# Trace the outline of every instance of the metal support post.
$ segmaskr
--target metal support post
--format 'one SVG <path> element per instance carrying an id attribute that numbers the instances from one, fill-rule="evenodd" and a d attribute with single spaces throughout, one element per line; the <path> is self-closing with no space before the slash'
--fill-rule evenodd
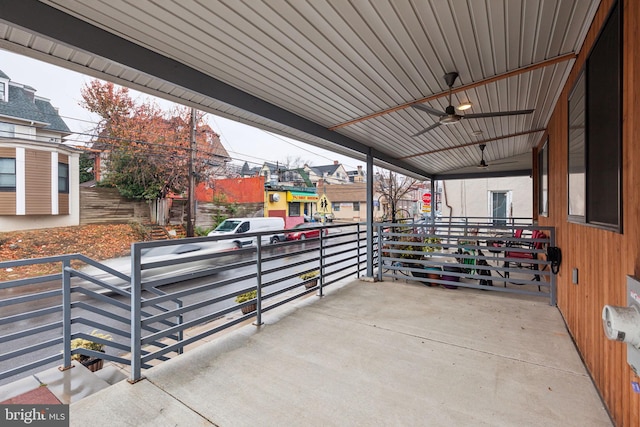
<path id="1" fill-rule="evenodd" d="M 129 382 L 134 383 L 142 379 L 141 370 L 142 361 L 141 348 L 142 331 L 141 330 L 141 313 L 142 309 L 141 304 L 141 250 L 137 244 L 133 242 L 131 250 L 131 281 L 130 285 L 131 293 L 131 367 Z"/>
<path id="2" fill-rule="evenodd" d="M 257 260 L 256 267 L 257 277 L 256 275 L 257 283 L 256 312 L 256 321 L 254 324 L 255 326 L 259 326 L 263 324 L 262 319 L 262 258 L 262 247 L 261 243 L 262 237 L 260 236 L 256 236 L 256 241 L 257 255 L 256 253 Z"/>

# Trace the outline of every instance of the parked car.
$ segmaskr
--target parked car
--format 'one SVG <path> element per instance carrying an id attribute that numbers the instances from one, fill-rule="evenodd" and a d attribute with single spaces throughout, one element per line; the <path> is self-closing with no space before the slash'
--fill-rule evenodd
<path id="1" fill-rule="evenodd" d="M 318 222 L 323 222 L 323 218 L 325 222 L 332 222 L 335 218 L 335 217 L 333 213 L 326 213 L 324 214 L 319 212 L 315 212 L 313 215 L 313 219 Z"/>
<path id="2" fill-rule="evenodd" d="M 284 229 L 285 225 L 284 219 L 279 217 L 256 217 L 252 218 L 228 218 L 221 223 L 212 231 L 207 236 L 228 235 L 239 234 L 234 239 L 234 243 L 239 247 L 244 247 L 256 244 L 256 237 L 243 237 L 242 233 L 248 233 L 268 231 L 279 231 Z M 268 242 L 272 244 L 284 240 L 284 236 L 281 232 L 271 235 L 263 235 L 261 238 L 263 244 Z"/>
<path id="3" fill-rule="evenodd" d="M 328 233 L 327 229 L 318 228 L 318 224 L 310 223 L 300 223 L 293 228 L 297 231 L 285 233 L 285 238 L 287 241 L 296 240 L 303 240 L 309 238 L 319 238 L 321 230 L 323 230 L 325 235 L 329 234 Z"/>

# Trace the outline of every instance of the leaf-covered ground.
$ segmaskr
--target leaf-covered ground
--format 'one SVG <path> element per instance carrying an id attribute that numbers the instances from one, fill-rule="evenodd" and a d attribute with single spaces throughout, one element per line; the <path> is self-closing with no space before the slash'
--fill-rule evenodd
<path id="1" fill-rule="evenodd" d="M 28 259 L 67 254 L 80 253 L 96 260 L 102 260 L 129 255 L 132 242 L 145 240 L 145 234 L 140 226 L 133 224 L 93 224 L 91 225 L 0 233 L 0 261 Z M 60 263 L 24 266 L 0 270 L 0 281 L 60 272 Z"/>

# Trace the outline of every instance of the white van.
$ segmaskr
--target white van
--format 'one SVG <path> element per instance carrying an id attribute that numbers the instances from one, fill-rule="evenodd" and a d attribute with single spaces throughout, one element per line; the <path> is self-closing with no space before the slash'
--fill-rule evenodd
<path id="1" fill-rule="evenodd" d="M 262 243 L 276 243 L 285 240 L 282 231 L 285 227 L 284 219 L 279 217 L 256 217 L 252 218 L 228 218 L 221 223 L 212 231 L 207 235 L 209 236 L 239 234 L 269 231 L 280 231 L 280 233 L 262 236 Z M 255 236 L 251 237 L 238 236 L 234 241 L 238 247 L 242 247 L 254 245 L 256 240 Z"/>

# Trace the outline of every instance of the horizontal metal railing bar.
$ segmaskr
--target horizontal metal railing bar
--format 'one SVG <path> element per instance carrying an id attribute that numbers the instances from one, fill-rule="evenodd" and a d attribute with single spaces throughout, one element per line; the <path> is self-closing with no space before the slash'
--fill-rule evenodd
<path id="1" fill-rule="evenodd" d="M 125 317 L 106 310 L 101 308 L 99 308 L 81 301 L 75 301 L 71 303 L 71 309 L 83 309 L 87 311 L 92 313 L 97 314 L 115 321 L 122 323 L 128 326 L 130 322 L 130 317 Z"/>
<path id="2" fill-rule="evenodd" d="M 37 301 L 48 298 L 56 297 L 60 297 L 62 294 L 61 290 L 57 290 L 47 291 L 26 295 L 0 300 L 0 307 L 4 307 L 14 305 L 30 302 Z"/>
<path id="3" fill-rule="evenodd" d="M 47 365 L 58 361 L 62 359 L 63 355 L 61 354 L 52 355 L 29 363 L 19 366 L 15 368 L 0 372 L 0 380 L 5 379 L 24 372 Z"/>
<path id="4" fill-rule="evenodd" d="M 96 300 L 100 301 L 118 308 L 124 309 L 130 311 L 131 309 L 130 304 L 119 301 L 107 295 L 96 292 L 85 288 L 77 287 L 71 287 L 71 293 L 76 293 L 81 294 Z"/>
<path id="5" fill-rule="evenodd" d="M 354 260 L 356 259 L 355 255 L 354 257 L 349 257 L 330 262 L 325 262 L 324 265 L 323 263 L 324 267 L 331 267 L 339 265 L 350 260 Z"/>
<path id="6" fill-rule="evenodd" d="M 206 260 L 214 260 L 231 255 L 241 255 L 255 252 L 255 248 L 242 248 L 238 249 L 218 252 L 211 252 L 204 254 L 195 253 L 192 255 L 187 255 L 179 258 L 177 257 L 170 259 L 165 259 L 161 261 L 152 261 L 144 262 L 144 255 L 140 264 L 141 271 L 147 270 L 155 268 L 201 261 Z"/>
<path id="7" fill-rule="evenodd" d="M 166 335 L 171 334 L 180 333 L 179 332 L 209 321 L 217 319 L 219 317 L 218 313 L 226 311 L 222 310 L 217 312 L 202 316 L 199 317 L 175 326 L 171 328 L 168 328 L 163 331 L 144 336 L 142 337 L 141 342 L 142 345 L 146 345 L 160 339 L 166 337 Z M 236 311 L 234 310 L 229 310 L 229 312 Z M 247 304 L 242 304 L 247 305 L 250 303 L 248 301 Z"/>
<path id="8" fill-rule="evenodd" d="M 0 354 L 0 361 L 8 360 L 15 357 L 22 356 L 26 355 L 39 350 L 47 348 L 52 346 L 61 344 L 63 341 L 63 337 L 58 337 L 32 345 L 25 347 L 6 353 Z"/>
<path id="9" fill-rule="evenodd" d="M 52 282 L 59 282 L 62 276 L 59 272 L 54 274 L 51 274 L 21 279 L 17 279 L 6 281 L 0 282 L 0 290 L 4 289 L 17 288 L 24 286 L 32 285 L 41 283 Z M 4 267 L 0 267 L 1 270 Z"/>
<path id="10" fill-rule="evenodd" d="M 90 282 L 96 285 L 106 289 L 114 293 L 125 296 L 131 295 L 127 287 L 123 288 L 116 285 L 112 285 L 108 283 L 94 277 L 84 272 L 70 268 L 66 268 L 65 270 L 70 273 L 72 277 L 78 277 Z M 80 287 L 78 286 L 72 286 L 72 289 Z M 131 283 L 130 282 L 122 282 L 125 283 Z"/>
<path id="11" fill-rule="evenodd" d="M 335 283 L 336 283 L 345 278 L 352 276 L 352 273 L 348 273 L 334 277 L 334 276 L 333 272 L 330 277 L 331 277 L 331 280 L 327 280 L 323 283 L 323 287 L 327 287 Z"/>
<path id="12" fill-rule="evenodd" d="M 187 289 L 169 294 L 151 297 L 142 302 L 142 307 L 145 307 L 154 304 L 169 302 L 175 299 L 181 299 L 187 296 L 208 291 L 236 283 L 241 280 L 251 279 L 256 277 L 256 273 L 251 273 L 251 274 L 235 277 L 220 281 L 197 286 Z"/>
<path id="13" fill-rule="evenodd" d="M 165 312 L 146 317 L 141 320 L 141 325 L 145 327 L 156 322 L 165 320 L 168 318 L 178 316 L 200 308 L 230 299 L 229 293 L 221 296 L 218 296 L 199 301 L 195 303 L 172 309 L 170 309 Z"/>
<path id="14" fill-rule="evenodd" d="M 71 325 L 81 325 L 88 326 L 94 329 L 99 329 L 113 335 L 119 336 L 126 339 L 130 339 L 131 337 L 130 331 L 116 328 L 107 324 L 97 322 L 93 320 L 82 317 L 72 317 L 71 320 Z M 81 332 L 77 332 L 72 334 L 72 339 L 79 338 L 84 338 L 90 340 L 95 340 L 91 335 Z M 109 344 L 114 342 L 107 342 L 107 345 L 111 345 Z"/>
<path id="15" fill-rule="evenodd" d="M 62 321 L 58 321 L 38 326 L 8 334 L 0 336 L 0 343 L 6 343 L 15 340 L 19 339 L 45 332 L 55 329 L 62 328 Z"/>
<path id="16" fill-rule="evenodd" d="M 0 318 L 0 325 L 4 325 L 43 316 L 51 314 L 58 313 L 62 311 L 62 305 L 56 305 L 46 308 L 37 310 L 33 310 L 29 312 L 10 316 L 6 317 Z"/>
<path id="17" fill-rule="evenodd" d="M 89 257 L 82 254 L 75 254 L 74 258 L 83 262 L 98 269 L 125 280 L 126 281 L 130 281 L 130 277 L 126 274 L 119 271 L 109 266 L 98 261 L 96 261 Z"/>
<path id="18" fill-rule="evenodd" d="M 175 276 L 168 277 L 160 279 L 141 281 L 141 289 L 144 291 L 151 291 L 152 289 L 156 289 L 163 286 L 205 277 L 213 276 L 224 271 L 229 267 L 223 266 L 197 271 L 187 273 Z"/>
<path id="19" fill-rule="evenodd" d="M 150 352 L 142 358 L 142 362 L 146 363 L 157 358 L 159 354 L 162 355 L 197 342 L 207 337 L 215 334 L 245 321 L 246 317 L 240 317 L 229 321 L 221 325 L 200 333 L 196 335 L 182 340 L 161 349 L 155 352 Z"/>
<path id="20" fill-rule="evenodd" d="M 482 290 L 486 290 L 532 296 L 547 296 L 548 298 L 548 293 L 537 292 L 524 289 L 519 289 L 509 288 L 498 286 L 485 286 L 477 285 L 472 283 L 460 282 L 445 282 L 448 284 L 460 287 Z M 425 282 L 432 282 L 437 280 L 431 279 L 424 279 L 413 277 L 409 278 L 414 281 Z M 389 278 L 394 279 L 399 278 L 399 276 L 383 273 L 383 278 Z M 534 285 L 538 285 L 535 281 Z M 404 276 L 405 279 L 409 277 Z"/>
<path id="21" fill-rule="evenodd" d="M 14 260 L 9 260 L 0 262 L 0 268 L 4 269 L 9 268 L 28 265 L 36 265 L 54 263 L 60 263 L 66 260 L 70 260 L 74 258 L 78 258 L 79 254 L 67 254 L 63 255 L 60 255 L 26 259 Z"/>
<path id="22" fill-rule="evenodd" d="M 282 300 L 277 301 L 272 304 L 271 304 L 263 309 L 263 312 L 267 312 L 290 302 L 298 299 L 305 295 L 315 292 L 317 289 L 317 287 L 313 287 L 315 288 L 306 289 L 298 294 L 292 296 Z"/>

